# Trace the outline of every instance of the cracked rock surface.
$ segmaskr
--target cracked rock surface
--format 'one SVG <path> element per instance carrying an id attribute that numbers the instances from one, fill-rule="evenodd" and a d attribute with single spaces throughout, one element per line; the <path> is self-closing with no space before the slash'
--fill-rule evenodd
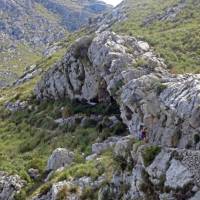
<path id="1" fill-rule="evenodd" d="M 87 36 L 79 39 L 74 43 L 61 61 L 57 63 L 54 67 L 47 71 L 35 89 L 35 93 L 38 99 L 76 99 L 89 103 L 108 102 L 112 99 L 115 99 L 119 105 L 121 110 L 121 116 L 124 122 L 128 127 L 131 134 L 138 138 L 140 127 L 143 126 L 147 127 L 149 136 L 149 141 L 164 146 L 199 149 L 200 126 L 199 121 L 200 111 L 199 107 L 200 99 L 200 75 L 193 75 L 189 74 L 183 75 L 175 75 L 171 74 L 166 70 L 166 66 L 161 58 L 158 58 L 150 47 L 146 42 L 137 40 L 136 38 L 127 36 L 120 36 L 112 32 L 107 31 L 99 33 L 94 37 Z"/>

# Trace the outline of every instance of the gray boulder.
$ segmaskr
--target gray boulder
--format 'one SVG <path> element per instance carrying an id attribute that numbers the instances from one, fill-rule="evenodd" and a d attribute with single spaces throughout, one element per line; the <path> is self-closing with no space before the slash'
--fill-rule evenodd
<path id="1" fill-rule="evenodd" d="M 182 165 L 180 161 L 173 159 L 169 168 L 166 173 L 166 177 L 165 186 L 171 188 L 175 190 L 178 189 L 182 189 L 187 186 L 193 182 L 193 177 L 191 173 L 186 167 Z"/>
<path id="2" fill-rule="evenodd" d="M 13 112 L 19 111 L 25 109 L 28 105 L 29 104 L 25 101 L 16 100 L 18 101 L 14 102 L 9 102 L 5 104 L 5 108 L 10 111 Z"/>
<path id="3" fill-rule="evenodd" d="M 25 186 L 26 182 L 21 179 L 18 175 L 9 175 L 8 173 L 4 172 L 0 172 L 0 200 L 14 200 L 14 198 L 15 194 L 19 193 L 21 189 Z"/>
<path id="4" fill-rule="evenodd" d="M 37 179 L 40 177 L 40 173 L 38 169 L 30 168 L 28 171 L 28 173 L 31 178 L 36 180 Z"/>
<path id="5" fill-rule="evenodd" d="M 151 182 L 155 185 L 157 185 L 161 184 L 161 183 L 165 177 L 166 172 L 170 164 L 170 160 L 172 156 L 171 153 L 172 152 L 167 152 L 163 150 L 158 154 L 150 166 L 148 166 L 146 170 L 150 176 L 150 178 Z"/>
<path id="6" fill-rule="evenodd" d="M 97 155 L 102 153 L 102 152 L 114 147 L 115 145 L 119 139 L 119 137 L 111 137 L 109 138 L 103 142 L 99 143 L 96 143 L 92 145 L 92 152 L 93 154 L 97 154 Z"/>
<path id="7" fill-rule="evenodd" d="M 128 135 L 130 136 L 123 137 L 118 140 L 114 148 L 114 153 L 115 155 L 123 158 L 127 160 L 130 153 L 131 152 L 134 141 L 134 136 L 132 135 Z"/>
<path id="8" fill-rule="evenodd" d="M 47 171 L 56 170 L 62 167 L 66 167 L 70 165 L 73 161 L 74 157 L 74 153 L 67 150 L 68 149 L 62 148 L 59 148 L 55 149 L 50 157 L 49 157 L 46 169 Z"/>
<path id="9" fill-rule="evenodd" d="M 188 200 L 199 200 L 200 195 L 200 191 L 198 191 L 193 197 Z"/>

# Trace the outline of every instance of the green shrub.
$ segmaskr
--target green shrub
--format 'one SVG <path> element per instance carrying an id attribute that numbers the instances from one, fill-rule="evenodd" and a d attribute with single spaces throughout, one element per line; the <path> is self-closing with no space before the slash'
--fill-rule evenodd
<path id="1" fill-rule="evenodd" d="M 94 189 L 90 187 L 86 187 L 83 191 L 80 197 L 81 200 L 91 200 L 98 199 L 98 194 L 97 190 Z"/>
<path id="2" fill-rule="evenodd" d="M 41 172 L 43 172 L 46 164 L 43 159 L 42 159 L 38 157 L 39 158 L 34 158 L 29 161 L 26 167 L 28 169 L 32 168 L 37 169 Z"/>
<path id="3" fill-rule="evenodd" d="M 156 94 L 159 95 L 163 92 L 163 89 L 164 91 L 167 87 L 168 86 L 158 81 L 157 81 L 153 84 L 153 88 L 156 90 Z"/>
<path id="4" fill-rule="evenodd" d="M 59 191 L 57 195 L 56 200 L 66 200 L 67 198 L 67 196 L 68 198 L 70 194 L 76 194 L 78 192 L 78 188 L 76 186 L 72 186 L 64 185 L 60 191 Z"/>
<path id="5" fill-rule="evenodd" d="M 19 147 L 19 152 L 21 153 L 25 153 L 33 150 L 39 145 L 41 141 L 40 138 L 35 138 L 33 141 L 33 139 L 29 141 L 23 142 Z"/>
<path id="6" fill-rule="evenodd" d="M 70 177 L 76 178 L 80 178 L 86 176 L 93 177 L 91 178 L 96 179 L 100 174 L 98 173 L 100 173 L 97 167 L 94 162 L 86 162 L 88 163 L 77 164 L 68 169 L 61 174 L 59 178 L 59 181 L 62 181 L 68 179 Z"/>
<path id="7" fill-rule="evenodd" d="M 68 195 L 69 195 L 69 189 L 67 185 L 64 185 L 66 186 L 62 186 L 64 187 L 59 191 L 57 195 L 56 200 L 66 200 Z"/>
<path id="8" fill-rule="evenodd" d="M 42 187 L 41 187 L 39 192 L 40 196 L 42 196 L 48 193 L 50 190 L 52 186 L 52 183 L 50 182 L 43 184 Z"/>
<path id="9" fill-rule="evenodd" d="M 120 156 L 116 156 L 114 157 L 115 161 L 119 164 L 118 165 L 123 172 L 127 167 L 128 163 L 127 165 L 127 161 L 126 158 Z"/>
<path id="10" fill-rule="evenodd" d="M 19 193 L 15 194 L 15 195 L 14 199 L 17 200 L 26 200 L 26 198 L 27 196 L 25 191 L 23 190 L 22 189 Z"/>
<path id="11" fill-rule="evenodd" d="M 137 63 L 134 63 L 133 67 L 137 68 L 140 67 L 144 67 L 148 66 L 148 61 L 144 60 L 146 59 L 139 58 L 141 59 L 137 59 L 136 62 Z"/>
<path id="12" fill-rule="evenodd" d="M 156 156 L 157 155 L 160 153 L 161 149 L 159 146 L 153 146 L 145 148 L 142 154 L 143 160 L 144 160 L 144 164 L 145 166 L 149 166 L 152 162 Z"/>

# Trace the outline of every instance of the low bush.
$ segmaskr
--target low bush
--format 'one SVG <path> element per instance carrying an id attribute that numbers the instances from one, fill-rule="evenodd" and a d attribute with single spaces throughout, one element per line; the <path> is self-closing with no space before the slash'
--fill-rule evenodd
<path id="1" fill-rule="evenodd" d="M 83 191 L 80 197 L 81 200 L 91 200 L 98 199 L 98 191 L 90 187 L 86 187 Z"/>
<path id="2" fill-rule="evenodd" d="M 19 193 L 15 194 L 15 195 L 14 199 L 17 200 L 26 200 L 26 198 L 27 196 L 25 191 L 23 190 L 22 189 Z"/>
<path id="3" fill-rule="evenodd" d="M 148 65 L 148 61 L 144 60 L 146 59 L 139 58 L 141 59 L 137 59 L 136 62 L 136 64 L 135 62 L 133 66 L 134 68 L 143 67 L 147 67 Z"/>
<path id="4" fill-rule="evenodd" d="M 160 95 L 163 91 L 163 89 L 164 91 L 167 87 L 168 86 L 158 81 L 157 81 L 153 84 L 153 88 L 155 89 L 157 95 Z"/>
<path id="5" fill-rule="evenodd" d="M 145 167 L 146 166 L 149 166 L 152 162 L 156 156 L 157 155 L 160 153 L 161 149 L 159 146 L 153 146 L 145 148 L 142 154 L 144 162 Z"/>
<path id="6" fill-rule="evenodd" d="M 50 182 L 43 184 L 42 187 L 41 187 L 39 192 L 40 196 L 42 196 L 48 193 L 52 187 L 52 183 Z"/>
<path id="7" fill-rule="evenodd" d="M 57 200 L 66 200 L 70 193 L 76 193 L 76 188 L 73 188 L 73 189 L 70 187 L 66 185 L 64 185 L 58 193 L 56 199 Z"/>

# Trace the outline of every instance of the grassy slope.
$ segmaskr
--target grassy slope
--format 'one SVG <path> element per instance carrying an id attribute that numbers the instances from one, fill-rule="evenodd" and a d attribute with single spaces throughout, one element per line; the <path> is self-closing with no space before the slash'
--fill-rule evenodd
<path id="1" fill-rule="evenodd" d="M 0 89 L 0 171 L 2 170 L 19 175 L 28 182 L 26 189 L 26 196 L 32 195 L 34 188 L 39 188 L 36 192 L 43 189 L 47 186 L 45 185 L 40 188 L 40 181 L 32 181 L 27 174 L 28 169 L 32 167 L 39 169 L 43 175 L 48 158 L 52 151 L 58 147 L 64 147 L 72 150 L 76 152 L 76 158 L 75 163 L 72 167 L 69 172 L 55 176 L 52 181 L 56 181 L 59 177 L 61 178 L 70 172 L 70 176 L 76 177 L 82 175 L 87 175 L 96 176 L 103 172 L 96 169 L 96 163 L 85 163 L 82 154 L 90 154 L 91 150 L 91 144 L 93 144 L 99 136 L 104 137 L 114 133 L 115 130 L 104 131 L 102 135 L 98 135 L 97 129 L 93 127 L 83 128 L 78 127 L 76 130 L 68 130 L 67 127 L 60 127 L 54 123 L 54 119 L 61 117 L 61 107 L 65 106 L 69 109 L 71 114 L 76 113 L 83 113 L 87 114 L 96 113 L 107 115 L 109 113 L 114 113 L 106 109 L 108 105 L 100 105 L 91 108 L 85 105 L 72 104 L 68 101 L 64 102 L 46 102 L 40 103 L 35 100 L 32 92 L 37 81 L 42 77 L 38 76 L 31 80 L 18 86 L 4 89 Z M 85 33 L 83 32 L 77 32 L 60 42 L 62 48 L 52 56 L 49 58 L 41 59 L 37 62 L 37 66 L 41 68 L 45 71 L 61 58 L 67 50 L 71 43 Z M 24 110 L 13 113 L 5 110 L 4 105 L 6 102 L 11 101 L 15 102 L 17 100 L 25 100 L 29 102 L 30 107 Z M 103 156 L 102 165 L 105 165 L 112 162 L 112 156 L 110 154 Z M 109 160 L 109 162 L 104 163 L 104 159 Z M 23 199 L 20 195 L 19 200 Z M 89 172 L 84 170 L 88 168 Z M 109 168 L 112 168 L 111 163 Z"/>
<path id="2" fill-rule="evenodd" d="M 142 26 L 143 22 L 145 18 L 154 14 L 164 13 L 164 9 L 171 7 L 180 1 L 178 0 L 136 0 L 127 0 L 129 9 L 129 17 L 125 22 L 119 23 L 113 27 L 113 30 L 119 33 L 132 35 L 146 40 L 154 47 L 156 52 L 165 59 L 172 72 L 177 73 L 183 73 L 187 72 L 200 73 L 200 23 L 199 25 L 200 17 L 200 3 L 195 0 L 190 0 L 186 1 L 188 5 L 181 11 L 173 22 L 167 21 L 156 21 L 152 24 L 146 27 Z"/>
<path id="3" fill-rule="evenodd" d="M 59 126 L 53 121 L 61 116 L 61 107 L 65 106 L 69 111 L 70 115 L 83 113 L 86 114 L 94 114 L 92 113 L 107 115 L 114 112 L 111 111 L 116 110 L 116 107 L 111 108 L 106 105 L 100 105 L 91 108 L 90 106 L 82 105 L 74 103 L 73 104 L 68 101 L 62 102 L 46 102 L 40 103 L 32 99 L 29 108 L 13 113 L 7 111 L 2 107 L 0 111 L 0 170 L 7 171 L 11 173 L 18 174 L 27 181 L 26 196 L 32 195 L 33 187 L 36 188 L 40 186 L 40 180 L 32 182 L 27 173 L 29 168 L 38 168 L 43 176 L 48 157 L 55 148 L 62 147 L 70 149 L 76 153 L 74 166 L 68 170 L 63 174 L 56 174 L 54 181 L 59 180 L 63 180 L 67 178 L 67 176 L 74 177 L 78 177 L 88 175 L 96 178 L 100 173 L 102 174 L 109 167 L 104 167 L 104 170 L 101 169 L 97 170 L 94 162 L 85 163 L 83 156 L 91 154 L 91 145 L 101 139 L 116 134 L 116 131 L 121 130 L 121 129 L 117 127 L 113 129 L 105 129 L 100 135 L 96 128 L 91 125 L 86 128 L 76 127 L 76 129 L 70 129 L 65 126 Z M 109 158 L 108 157 L 109 162 L 112 162 L 111 154 Z M 110 166 L 111 170 L 114 166 Z M 103 163 L 105 166 L 107 163 Z"/>

